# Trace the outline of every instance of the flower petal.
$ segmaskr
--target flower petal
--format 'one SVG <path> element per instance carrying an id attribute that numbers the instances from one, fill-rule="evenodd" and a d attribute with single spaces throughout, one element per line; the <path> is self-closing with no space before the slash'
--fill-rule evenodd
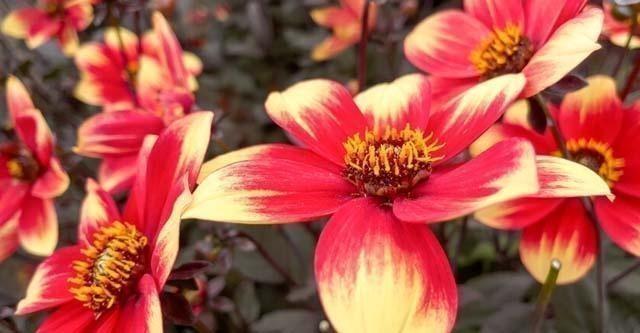
<path id="1" fill-rule="evenodd" d="M 109 157 L 104 159 L 101 164 L 98 173 L 98 179 L 102 188 L 111 194 L 123 192 L 129 189 L 133 184 L 137 169 L 136 161 L 138 157 L 134 154 L 119 157 Z"/>
<path id="2" fill-rule="evenodd" d="M 97 184 L 93 179 L 89 178 L 86 183 L 86 194 L 81 206 L 80 213 L 80 220 L 78 228 L 78 240 L 90 245 L 94 234 L 103 226 L 111 223 L 120 220 L 120 214 L 117 206 L 112 197 Z"/>
<path id="3" fill-rule="evenodd" d="M 606 76 L 594 76 L 587 79 L 589 84 L 584 88 L 566 95 L 561 106 L 558 122 L 566 139 L 592 139 L 609 144 L 613 143 L 620 130 L 624 114 L 622 107 L 622 103 L 617 95 L 615 80 Z M 607 124 L 606 127 L 601 124 Z"/>
<path id="4" fill-rule="evenodd" d="M 392 213 L 370 198 L 360 198 L 352 201 L 334 214 L 320 236 L 315 257 L 315 271 L 319 294 L 326 313 L 336 330 L 342 332 L 448 332 L 452 329 L 456 315 L 457 303 L 456 285 L 445 254 L 435 237 L 425 225 L 403 223 L 395 218 Z"/>
<path id="5" fill-rule="evenodd" d="M 115 332 L 133 332 L 148 333 L 163 332 L 162 315 L 158 293 L 158 289 L 153 279 L 149 274 L 143 275 L 138 284 L 137 297 L 130 300 L 121 311 L 119 321 Z"/>
<path id="6" fill-rule="evenodd" d="M 69 175 L 64 171 L 60 162 L 56 157 L 52 157 L 49 163 L 49 166 L 45 173 L 38 177 L 31 190 L 31 194 L 34 196 L 45 199 L 57 197 L 66 191 L 69 185 Z"/>
<path id="7" fill-rule="evenodd" d="M 405 55 L 412 64 L 424 71 L 437 76 L 452 78 L 478 77 L 480 73 L 470 60 L 471 53 L 492 33 L 485 25 L 474 17 L 470 15 L 457 10 L 444 10 L 428 17 L 419 24 L 406 38 L 404 44 Z"/>
<path id="8" fill-rule="evenodd" d="M 570 19 L 576 17 L 585 6 L 588 0 L 559 0 L 550 2 L 547 0 L 527 0 L 522 2 L 524 7 L 526 26 L 525 34 L 533 43 L 536 48 L 539 48 L 549 37 L 553 32 Z"/>
<path id="9" fill-rule="evenodd" d="M 0 221 L 0 263 L 6 259 L 14 253 L 17 248 L 19 244 L 18 232 L 17 229 L 18 223 L 17 214 L 16 217 L 5 221 Z"/>
<path id="10" fill-rule="evenodd" d="M 28 7 L 13 11 L 3 19 L 0 27 L 0 31 L 4 34 L 16 38 L 26 38 L 34 22 L 37 22 L 46 18 L 46 14 L 42 10 L 32 7 Z"/>
<path id="11" fill-rule="evenodd" d="M 524 265 L 537 281 L 543 284 L 549 271 L 551 259 L 558 259 L 562 265 L 557 281 L 558 285 L 571 283 L 583 277 L 594 264 L 597 250 L 597 235 L 593 225 L 577 199 L 567 201 L 541 221 L 524 229 L 522 235 L 520 245 L 520 256 Z"/>
<path id="12" fill-rule="evenodd" d="M 381 132 L 390 127 L 398 129 L 403 129 L 408 124 L 415 129 L 424 129 L 427 123 L 430 108 L 431 96 L 430 86 L 428 78 L 419 74 L 413 74 L 404 76 L 390 83 L 379 84 L 359 94 L 354 98 L 357 105 L 366 118 L 368 123 L 368 128 Z"/>
<path id="13" fill-rule="evenodd" d="M 352 198 L 351 194 L 355 191 L 354 187 L 341 175 L 310 163 L 274 156 L 258 160 L 244 161 L 229 165 L 210 174 L 199 186 L 194 193 L 193 200 L 183 217 L 219 221 L 256 224 L 299 222 L 331 214 L 343 204 Z"/>
<path id="14" fill-rule="evenodd" d="M 434 171 L 430 178 L 419 185 L 412 192 L 415 198 L 402 198 L 396 199 L 393 205 L 394 214 L 401 220 L 415 222 L 438 222 L 463 216 L 485 207 L 504 201 L 534 194 L 539 191 L 535 161 L 535 153 L 532 146 L 527 141 L 519 139 L 511 139 L 497 144 L 474 159 L 450 171 L 444 172 Z"/>
<path id="15" fill-rule="evenodd" d="M 528 140 L 534 147 L 537 154 L 542 154 L 551 155 L 557 148 L 555 142 L 551 141 L 545 136 L 541 135 L 534 131 L 517 125 L 513 125 L 505 122 L 494 125 L 472 144 L 469 149 L 472 156 L 476 156 L 483 152 L 497 143 L 512 138 L 520 138 Z"/>
<path id="16" fill-rule="evenodd" d="M 78 130 L 78 139 L 77 146 L 74 148 L 77 153 L 91 157 L 120 157 L 124 155 L 136 154 L 140 148 L 145 137 L 150 134 L 158 134 L 164 129 L 165 125 L 162 119 L 150 112 L 134 111 L 121 111 L 113 112 L 101 113 L 90 118 L 82 124 Z"/>
<path id="17" fill-rule="evenodd" d="M 53 201 L 50 199 L 41 199 L 29 195 L 25 197 L 21 205 L 19 220 L 19 229 L 20 243 L 23 248 L 30 253 L 41 256 L 47 256 L 53 253 L 58 241 L 58 221 Z"/>
<path id="18" fill-rule="evenodd" d="M 330 6 L 332 7 L 328 7 L 317 9 L 315 9 L 310 12 L 310 15 L 314 22 L 318 25 L 330 28 L 335 26 L 349 24 L 358 19 L 357 18 L 352 11 L 334 6 Z"/>
<path id="19" fill-rule="evenodd" d="M 504 230 L 511 230 L 524 228 L 540 221 L 552 212 L 564 201 L 561 199 L 526 197 L 496 204 L 479 210 L 473 216 L 480 222 L 492 228 Z"/>
<path id="20" fill-rule="evenodd" d="M 6 221 L 13 217 L 19 210 L 22 204 L 24 198 L 27 194 L 29 190 L 29 185 L 21 182 L 17 182 L 11 179 L 0 180 L 0 187 L 4 190 L 0 192 L 0 222 Z"/>
<path id="21" fill-rule="evenodd" d="M 17 115 L 22 113 L 27 110 L 36 109 L 29 94 L 26 88 L 19 79 L 14 76 L 9 76 L 6 83 L 6 98 L 8 110 L 10 114 L 12 123 L 15 123 L 15 119 Z"/>
<path id="22" fill-rule="evenodd" d="M 557 29 L 551 37 L 533 56 L 522 72 L 527 78 L 527 85 L 522 93 L 523 97 L 530 97 L 547 88 L 557 82 L 576 67 L 592 53 L 601 47 L 597 42 L 603 23 L 603 15 L 602 10 L 595 8 L 589 8 Z"/>
<path id="23" fill-rule="evenodd" d="M 144 192 L 144 199 L 137 202 L 142 205 L 144 217 L 142 221 L 137 221 L 141 230 L 145 230 L 145 235 L 155 235 L 172 213 L 176 198 L 180 194 L 172 191 L 177 181 L 181 182 L 186 175 L 191 190 L 194 186 L 209 143 L 213 113 L 206 111 L 191 114 L 174 122 L 159 136 L 148 157 L 145 173 L 143 177 L 138 176 L 132 192 L 140 191 Z"/>
<path id="24" fill-rule="evenodd" d="M 342 168 L 307 149 L 285 144 L 262 144 L 233 151 L 219 156 L 203 164 L 198 179 L 198 183 L 202 183 L 206 178 L 210 174 L 217 170 L 237 162 L 248 161 L 254 161 L 268 159 L 279 159 L 313 165 L 327 170 L 337 174 L 341 172 Z"/>
<path id="25" fill-rule="evenodd" d="M 326 80 L 311 80 L 299 83 L 282 92 L 275 92 L 270 94 L 265 105 L 268 113 L 272 120 L 316 153 L 338 164 L 343 165 L 345 151 L 343 145 L 347 138 L 352 135 L 364 131 L 366 124 L 366 120 L 355 104 L 348 90 L 339 83 Z"/>
<path id="26" fill-rule="evenodd" d="M 610 189 L 606 182 L 597 174 L 587 167 L 581 164 L 561 158 L 549 156 L 536 156 L 536 165 L 538 172 L 538 178 L 540 185 L 540 191 L 534 195 L 540 198 L 574 197 L 589 196 L 612 196 Z"/>
<path id="27" fill-rule="evenodd" d="M 500 118 L 510 104 L 518 97 L 525 82 L 524 76 L 518 74 L 504 75 L 481 83 L 454 98 L 449 102 L 431 110 L 426 133 L 433 132 L 435 138 L 445 146 L 436 152 L 440 155 L 444 155 L 445 160 L 452 158 L 466 148 Z"/>
<path id="28" fill-rule="evenodd" d="M 324 40 L 314 47 L 311 54 L 311 58 L 315 61 L 325 61 L 335 57 L 351 46 L 356 44 L 357 40 L 355 41 L 351 38 L 347 39 L 343 38 L 339 38 L 333 35 L 324 39 Z"/>
<path id="29" fill-rule="evenodd" d="M 81 246 L 71 246 L 58 249 L 57 251 L 38 265 L 34 274 L 31 279 L 24 298 L 18 304 L 16 310 L 16 315 L 23 315 L 55 307 L 74 299 L 69 290 L 68 280 L 76 275 L 75 271 L 71 267 L 73 261 L 82 259 L 84 256 L 80 253 Z"/>
<path id="30" fill-rule="evenodd" d="M 510 26 L 517 26 L 521 28 L 524 26 L 524 15 L 522 2 L 518 0 L 514 1 L 494 0 L 464 0 L 464 10 L 485 24 L 485 26 L 498 30 Z"/>
<path id="31" fill-rule="evenodd" d="M 168 69 L 173 84 L 183 87 L 188 87 L 188 73 L 184 65 L 183 58 L 183 51 L 174 33 L 169 24 L 162 14 L 158 12 L 154 12 L 152 18 L 153 28 L 159 42 L 160 52 L 158 53 L 160 62 Z"/>
<path id="32" fill-rule="evenodd" d="M 88 333 L 90 327 L 95 321 L 94 313 L 89 309 L 76 302 L 70 302 L 58 308 L 44 320 L 36 332 L 39 333 L 74 332 L 83 333 Z"/>
<path id="33" fill-rule="evenodd" d="M 15 120 L 15 128 L 17 133 L 21 140 L 37 159 L 40 165 L 43 166 L 48 167 L 53 153 L 54 141 L 53 136 L 43 116 L 39 110 L 35 109 L 30 109 L 17 114 Z"/>
<path id="34" fill-rule="evenodd" d="M 603 199 L 595 199 L 596 212 L 600 220 L 600 224 L 608 236 L 620 247 L 636 256 L 640 256 L 640 224 L 637 223 L 640 221 L 640 198 L 624 195 L 618 195 L 614 202 Z"/>

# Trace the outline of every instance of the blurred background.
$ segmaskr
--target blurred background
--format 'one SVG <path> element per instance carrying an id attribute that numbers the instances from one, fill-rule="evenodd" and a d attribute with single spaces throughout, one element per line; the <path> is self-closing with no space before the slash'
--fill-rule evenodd
<path id="1" fill-rule="evenodd" d="M 208 158 L 242 147 L 267 142 L 287 142 L 287 136 L 267 118 L 263 104 L 269 92 L 283 89 L 300 80 L 323 77 L 339 81 L 351 87 L 356 85 L 356 47 L 327 62 L 315 62 L 310 56 L 312 48 L 328 35 L 329 31 L 316 25 L 310 18 L 309 10 L 331 4 L 329 0 L 161 0 L 154 1 L 121 0 L 120 4 L 124 9 L 121 24 L 133 31 L 149 29 L 151 8 L 160 9 L 171 21 L 184 49 L 197 54 L 204 63 L 204 71 L 198 78 L 197 106 L 216 113 L 214 137 Z M 178 296 L 162 299 L 167 332 L 240 332 L 277 333 L 334 332 L 321 310 L 313 279 L 313 254 L 318 235 L 325 221 L 281 226 L 238 226 L 185 220 L 181 237 L 182 248 L 176 266 L 182 275 L 167 287 L 179 291 Z M 494 231 L 470 220 L 435 225 L 434 230 L 451 258 L 460 292 L 460 306 L 455 332 L 521 332 L 530 318 L 539 286 L 523 268 L 518 256 L 518 232 Z M 72 60 L 64 57 L 52 42 L 36 50 L 28 50 L 22 41 L 0 35 L 0 83 L 11 73 L 24 81 L 58 139 L 58 153 L 71 177 L 71 187 L 57 203 L 60 227 L 60 247 L 75 242 L 79 205 L 84 195 L 85 179 L 96 176 L 98 161 L 72 154 L 77 129 L 83 120 L 101 110 L 81 103 L 72 96 L 79 74 Z M 393 79 L 402 74 L 417 71 L 404 60 L 402 45 L 404 37 L 421 19 L 442 8 L 461 6 L 460 1 L 381 0 L 377 28 L 372 32 L 368 50 L 368 86 Z M 14 317 L 12 308 L 23 295 L 32 272 L 41 259 L 20 251 L 0 265 L 0 332 L 33 332 L 42 316 Z M 547 332 L 587 332 L 594 326 L 595 288 L 593 275 L 575 284 L 558 287 L 552 300 Z M 610 287 L 608 332 L 640 332 L 640 272 Z M 604 46 L 576 71 L 582 75 L 611 72 L 619 50 L 602 40 Z M 611 279 L 635 261 L 607 242 L 606 278 Z M 106 25 L 106 7 L 98 4 L 92 26 L 81 34 L 82 41 L 99 39 Z M 10 10 L 32 4 L 25 0 L 0 0 L 0 17 L 4 17 Z M 2 88 L 0 140 L 11 137 Z"/>

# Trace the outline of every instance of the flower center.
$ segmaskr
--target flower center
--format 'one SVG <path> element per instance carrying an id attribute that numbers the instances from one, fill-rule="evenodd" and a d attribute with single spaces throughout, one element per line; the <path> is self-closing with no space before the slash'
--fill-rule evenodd
<path id="1" fill-rule="evenodd" d="M 69 279 L 70 285 L 69 291 L 86 307 L 92 310 L 96 318 L 109 309 L 132 287 L 142 271 L 143 267 L 144 255 L 143 251 L 147 244 L 147 239 L 134 225 L 117 221 L 109 225 L 103 227 L 93 235 L 93 243 L 80 251 L 85 255 L 83 260 L 74 261 L 72 267 L 76 272 L 76 276 Z"/>
<path id="2" fill-rule="evenodd" d="M 5 167 L 9 176 L 17 180 L 27 182 L 32 182 L 36 180 L 40 172 L 40 168 L 37 161 L 26 151 L 19 148 L 15 148 L 14 151 L 8 152 L 9 159 L 5 162 Z"/>
<path id="3" fill-rule="evenodd" d="M 358 133 L 348 139 L 344 144 L 346 152 L 345 157 L 345 168 L 344 173 L 345 177 L 362 191 L 372 195 L 392 197 L 399 193 L 406 193 L 418 182 L 429 177 L 432 170 L 432 163 L 443 158 L 443 156 L 432 156 L 434 152 L 440 149 L 443 145 L 432 139 L 433 133 L 425 136 L 423 130 L 413 129 L 408 125 L 402 130 L 388 127 L 383 133 L 371 131 L 366 131 L 363 139 Z"/>
<path id="4" fill-rule="evenodd" d="M 513 25 L 509 25 L 500 30 L 495 30 L 471 53 L 470 58 L 471 62 L 481 74 L 484 80 L 505 74 L 520 72 L 526 65 L 533 55 L 533 45 L 527 38 L 522 35 L 519 27 Z"/>
<path id="5" fill-rule="evenodd" d="M 624 159 L 613 157 L 613 151 L 609 145 L 605 143 L 596 141 L 592 139 L 581 139 L 577 140 L 568 140 L 567 147 L 574 161 L 588 167 L 592 170 L 597 173 L 607 182 L 610 187 L 623 176 Z"/>

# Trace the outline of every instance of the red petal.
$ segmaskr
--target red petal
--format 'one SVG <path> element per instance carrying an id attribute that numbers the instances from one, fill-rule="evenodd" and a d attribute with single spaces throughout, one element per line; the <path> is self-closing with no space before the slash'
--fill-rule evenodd
<path id="1" fill-rule="evenodd" d="M 116 332 L 154 333 L 163 331 L 162 316 L 159 298 L 158 297 L 158 289 L 151 275 L 145 274 L 141 279 L 138 285 L 138 294 L 135 298 L 130 300 L 122 309 L 117 327 Z"/>
<path id="2" fill-rule="evenodd" d="M 490 27 L 496 30 L 504 28 L 508 26 L 517 26 L 523 29 L 524 25 L 524 14 L 522 2 L 519 0 L 514 1 L 494 0 L 464 0 L 464 9 L 479 20 L 484 23 L 485 26 Z"/>
<path id="3" fill-rule="evenodd" d="M 47 256 L 53 253 L 58 241 L 58 221 L 53 201 L 49 199 L 41 199 L 29 195 L 25 197 L 21 205 L 19 220 L 19 233 L 21 246 L 27 251 L 35 255 L 43 256 Z"/>
<path id="4" fill-rule="evenodd" d="M 609 237 L 620 247 L 636 256 L 640 256 L 640 224 L 637 222 L 640 221 L 640 198 L 619 194 L 613 202 L 605 199 L 598 199 L 595 201 L 596 205 L 596 210 L 602 227 Z"/>
<path id="5" fill-rule="evenodd" d="M 89 178 L 86 183 L 86 195 L 82 203 L 80 211 L 80 220 L 78 228 L 78 240 L 86 244 L 90 244 L 94 234 L 103 226 L 111 223 L 120 220 L 120 214 L 117 206 L 110 195 L 102 189 L 93 179 Z"/>
<path id="6" fill-rule="evenodd" d="M 103 159 L 98 172 L 98 179 L 102 188 L 111 193 L 118 193 L 126 191 L 133 185 L 137 169 L 137 156 L 135 154 L 119 157 L 111 157 Z"/>
<path id="7" fill-rule="evenodd" d="M 19 244 L 18 231 L 17 232 L 18 221 L 17 216 L 8 220 L 0 222 L 0 263 L 13 254 L 17 248 Z"/>
<path id="8" fill-rule="evenodd" d="M 452 329 L 456 315 L 457 303 L 456 285 L 445 254 L 434 236 L 425 225 L 407 224 L 396 219 L 390 210 L 383 208 L 372 199 L 363 198 L 354 200 L 335 213 L 321 234 L 316 251 L 315 270 L 319 294 L 328 317 L 338 332 L 448 332 Z"/>
<path id="9" fill-rule="evenodd" d="M 550 2 L 547 0 L 527 0 L 523 1 L 525 17 L 526 27 L 525 35 L 532 41 L 537 48 L 541 46 L 549 37 L 554 31 L 568 20 L 577 16 L 584 7 L 588 0 L 559 0 Z"/>
<path id="10" fill-rule="evenodd" d="M 45 319 L 36 332 L 39 333 L 56 333 L 63 332 L 86 333 L 90 333 L 89 327 L 94 323 L 95 318 L 93 312 L 87 308 L 83 307 L 79 302 L 70 302 L 57 309 Z"/>
<path id="11" fill-rule="evenodd" d="M 31 195 L 41 198 L 53 198 L 58 196 L 65 192 L 69 185 L 69 175 L 64 171 L 60 162 L 56 157 L 52 157 L 48 165 L 49 165 L 48 169 L 36 181 L 31 190 Z"/>

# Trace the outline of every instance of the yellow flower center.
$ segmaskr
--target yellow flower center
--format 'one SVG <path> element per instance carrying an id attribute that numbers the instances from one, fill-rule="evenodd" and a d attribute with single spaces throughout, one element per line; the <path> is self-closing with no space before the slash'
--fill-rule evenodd
<path id="1" fill-rule="evenodd" d="M 39 167 L 37 162 L 29 154 L 23 153 L 15 155 L 7 161 L 5 166 L 9 176 L 16 180 L 28 182 L 34 181 L 38 177 L 39 171 Z"/>
<path id="2" fill-rule="evenodd" d="M 70 291 L 78 301 L 82 302 L 84 306 L 92 310 L 97 318 L 105 311 L 114 306 L 120 297 L 132 287 L 142 271 L 144 258 L 144 250 L 147 244 L 147 239 L 134 225 L 117 221 L 109 225 L 103 227 L 93 235 L 93 243 L 80 251 L 85 255 L 83 260 L 74 261 L 72 267 L 76 272 L 76 276 L 68 280 L 70 284 Z"/>
<path id="3" fill-rule="evenodd" d="M 481 43 L 477 47 L 470 55 L 470 60 L 472 63 L 481 74 L 484 79 L 489 79 L 504 74 L 520 72 L 526 65 L 533 55 L 533 46 L 529 40 L 521 34 L 521 30 L 518 26 L 508 25 L 503 29 L 495 30 Z"/>
<path id="4" fill-rule="evenodd" d="M 440 149 L 443 145 L 432 139 L 433 134 L 425 135 L 423 131 L 418 129 L 412 129 L 408 124 L 403 130 L 387 127 L 384 132 L 366 131 L 363 139 L 359 133 L 352 136 L 344 143 L 346 153 L 344 158 L 346 167 L 344 173 L 346 178 L 364 192 L 372 195 L 392 197 L 399 193 L 406 193 L 418 182 L 430 176 L 433 162 L 441 160 L 444 156 L 433 156 L 433 153 Z"/>
<path id="5" fill-rule="evenodd" d="M 623 176 L 624 159 L 614 157 L 612 148 L 606 143 L 596 141 L 592 139 L 587 140 L 582 138 L 578 140 L 569 140 L 567 143 L 567 148 L 571 154 L 573 160 L 588 167 L 592 170 L 597 173 L 607 182 L 610 187 Z"/>

